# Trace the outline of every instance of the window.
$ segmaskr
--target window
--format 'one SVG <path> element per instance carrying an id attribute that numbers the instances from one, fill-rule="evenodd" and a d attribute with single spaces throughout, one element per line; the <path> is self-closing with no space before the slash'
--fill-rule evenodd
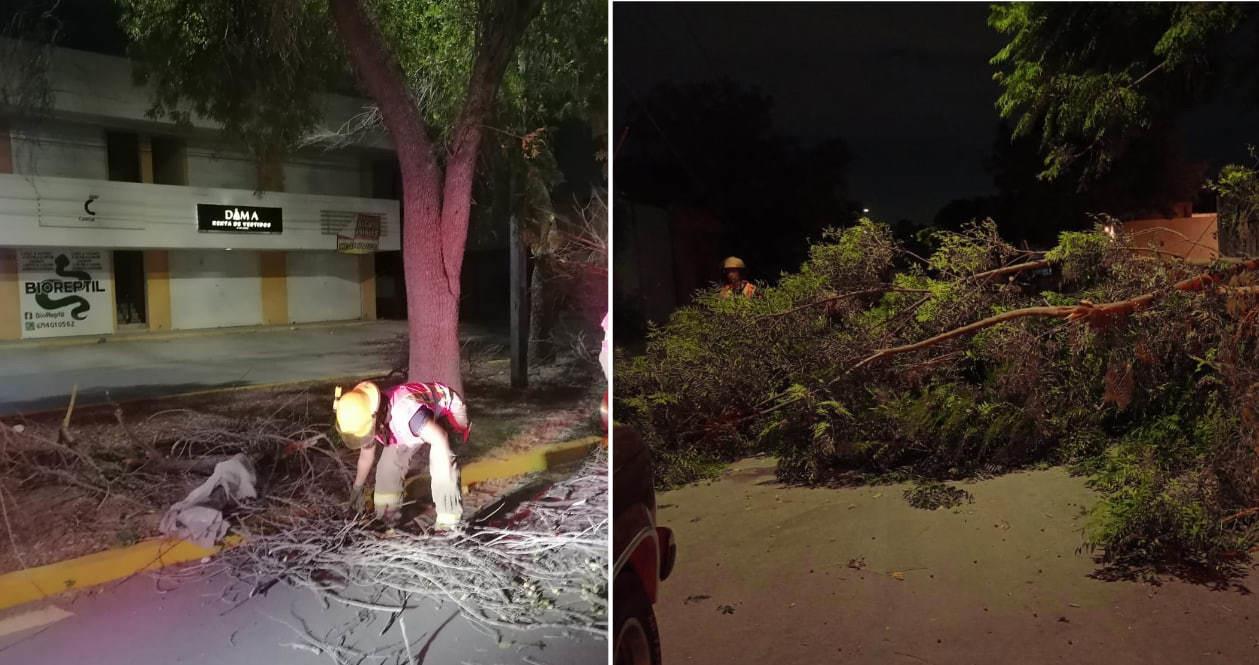
<path id="1" fill-rule="evenodd" d="M 139 138 L 137 134 L 128 132 L 111 132 L 106 132 L 106 146 L 108 166 L 108 179 L 112 181 L 135 182 L 142 182 L 139 143 Z"/>

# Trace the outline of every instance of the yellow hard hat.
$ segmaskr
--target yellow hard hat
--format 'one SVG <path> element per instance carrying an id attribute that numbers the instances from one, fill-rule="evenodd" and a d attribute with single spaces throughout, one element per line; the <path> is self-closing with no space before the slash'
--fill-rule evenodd
<path id="1" fill-rule="evenodd" d="M 343 440 L 350 449 L 357 449 L 370 442 L 374 436 L 376 417 L 381 401 L 380 391 L 373 382 L 361 382 L 351 390 L 343 394 L 341 388 L 337 386 L 334 396 L 334 410 L 336 414 L 336 427 Z"/>
<path id="2" fill-rule="evenodd" d="M 743 269 L 746 267 L 744 263 L 739 257 L 732 256 L 725 259 L 723 263 L 723 269 Z"/>

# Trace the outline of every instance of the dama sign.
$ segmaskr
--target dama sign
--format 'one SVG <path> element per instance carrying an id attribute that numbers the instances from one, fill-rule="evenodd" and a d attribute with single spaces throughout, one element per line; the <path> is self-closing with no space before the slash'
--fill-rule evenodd
<path id="1" fill-rule="evenodd" d="M 261 233 L 282 233 L 282 208 L 274 207 L 239 206 L 209 204 L 197 204 L 198 230 L 204 232 Z"/>

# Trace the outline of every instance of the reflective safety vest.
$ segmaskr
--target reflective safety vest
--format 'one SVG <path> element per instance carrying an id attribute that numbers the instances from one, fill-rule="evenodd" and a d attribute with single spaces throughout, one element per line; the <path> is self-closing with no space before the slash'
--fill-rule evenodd
<path id="1" fill-rule="evenodd" d="M 408 445 L 417 445 L 422 442 L 421 438 L 410 430 L 410 421 L 420 409 L 427 409 L 435 420 L 442 422 L 466 442 L 470 425 L 467 421 L 465 405 L 457 392 L 443 383 L 410 383 L 399 385 L 388 392 L 389 415 L 388 420 L 389 437 L 382 442 L 385 446 L 400 443 Z"/>
<path id="2" fill-rule="evenodd" d="M 756 288 L 751 282 L 744 280 L 739 290 L 741 294 L 744 298 L 750 298 L 754 296 L 756 292 Z M 734 291 L 733 287 L 729 284 L 726 284 L 721 287 L 720 297 L 724 299 L 730 298 Z"/>

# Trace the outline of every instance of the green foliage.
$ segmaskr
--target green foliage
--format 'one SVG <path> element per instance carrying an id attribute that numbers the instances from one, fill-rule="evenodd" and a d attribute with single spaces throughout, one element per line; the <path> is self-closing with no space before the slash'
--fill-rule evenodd
<path id="1" fill-rule="evenodd" d="M 1235 164 L 1230 164 L 1222 167 L 1217 178 L 1211 184 L 1213 190 L 1223 197 L 1232 197 L 1259 198 L 1259 174 L 1252 168 Z"/>
<path id="2" fill-rule="evenodd" d="M 138 78 L 155 86 L 152 115 L 186 121 L 194 114 L 211 118 L 261 156 L 290 149 L 322 120 L 321 93 L 347 90 L 351 75 L 324 0 L 261 0 L 257 2 L 209 3 L 192 0 L 118 0 L 123 8 L 122 26 L 129 36 Z M 581 0 L 570 2 L 548 1 L 530 24 L 499 87 L 498 117 L 503 130 L 519 135 L 565 117 L 594 118 L 603 109 L 606 92 L 606 3 Z M 431 132 L 440 141 L 446 137 L 464 103 L 477 43 L 482 4 L 476 0 L 377 0 L 369 4 L 389 49 L 399 62 Z"/>
<path id="3" fill-rule="evenodd" d="M 1240 550 L 1244 543 L 1222 521 L 1223 512 L 1216 486 L 1209 477 L 1203 457 L 1211 450 L 1213 429 L 1221 416 L 1217 407 L 1190 428 L 1177 414 L 1159 417 L 1130 431 L 1103 455 L 1101 465 L 1089 484 L 1105 494 L 1105 499 L 1097 504 L 1091 512 L 1086 532 L 1089 546 L 1105 550 L 1106 558 L 1115 562 L 1159 560 L 1188 560 L 1198 563 L 1212 563 L 1223 555 Z"/>
<path id="4" fill-rule="evenodd" d="M 991 268 L 998 257 L 993 250 L 1000 250 L 1000 245 L 995 245 L 989 241 L 996 236 L 996 224 L 991 219 L 966 225 L 961 233 L 946 231 L 936 231 L 933 237 L 933 243 L 937 248 L 929 259 L 928 267 L 944 276 L 953 277 L 975 274 Z"/>
<path id="5" fill-rule="evenodd" d="M 1038 135 L 1045 164 L 1041 177 L 1054 179 L 1074 167 L 1085 182 L 1105 174 L 1134 138 L 1144 134 L 1202 98 L 1211 81 L 1212 68 L 1222 64 L 1215 47 L 1242 24 L 1249 9 L 1234 3 L 1018 3 L 993 4 L 988 24 L 1008 39 L 991 61 L 998 70 L 993 77 L 1003 88 L 996 105 L 1002 117 L 1015 120 L 1014 138 Z"/>
<path id="6" fill-rule="evenodd" d="M 323 0 L 267 0 L 239 3 L 203 2 L 199 0 L 118 0 L 122 8 L 122 27 L 129 37 L 137 81 L 152 84 L 154 95 L 149 115 L 188 123 L 194 114 L 220 122 L 224 129 L 260 156 L 274 154 L 295 144 L 320 118 L 321 110 L 317 93 L 330 89 L 346 69 Z"/>
<path id="7" fill-rule="evenodd" d="M 1045 259 L 1059 265 L 1064 278 L 1071 284 L 1086 284 L 1094 281 L 1106 271 L 1105 260 L 1111 249 L 1111 239 L 1096 230 L 1091 232 L 1062 232 L 1059 237 L 1059 244 L 1045 255 Z"/>
<path id="8" fill-rule="evenodd" d="M 1258 412 L 1240 414 L 1259 392 L 1259 345 L 1252 302 L 1225 302 L 1223 293 L 1167 293 L 1166 286 L 1186 275 L 1184 266 L 1140 256 L 1100 232 L 1068 233 L 1047 256 L 1058 275 L 1050 290 L 1007 280 L 973 279 L 974 274 L 1026 258 L 982 223 L 942 237 L 927 266 L 906 262 L 884 227 L 865 219 L 852 228 L 830 231 L 811 249 L 804 265 L 752 299 L 723 300 L 707 291 L 650 334 L 645 354 L 617 364 L 617 414 L 641 431 L 658 456 L 658 482 L 669 484 L 706 476 L 717 463 L 755 452 L 777 455 L 779 477 L 792 483 L 851 482 L 874 478 L 956 479 L 1048 463 L 1065 463 L 1088 475 L 1102 497 L 1089 523 L 1088 542 L 1108 562 L 1130 562 L 1174 558 L 1212 564 L 1247 543 L 1259 542 L 1259 520 L 1229 521 L 1228 514 L 1259 504 Z M 931 338 L 999 311 L 1042 305 L 1117 301 L 1157 289 L 1166 295 L 1128 317 L 1097 329 L 1040 318 L 1017 319 L 916 351 L 861 365 L 874 351 Z"/>

